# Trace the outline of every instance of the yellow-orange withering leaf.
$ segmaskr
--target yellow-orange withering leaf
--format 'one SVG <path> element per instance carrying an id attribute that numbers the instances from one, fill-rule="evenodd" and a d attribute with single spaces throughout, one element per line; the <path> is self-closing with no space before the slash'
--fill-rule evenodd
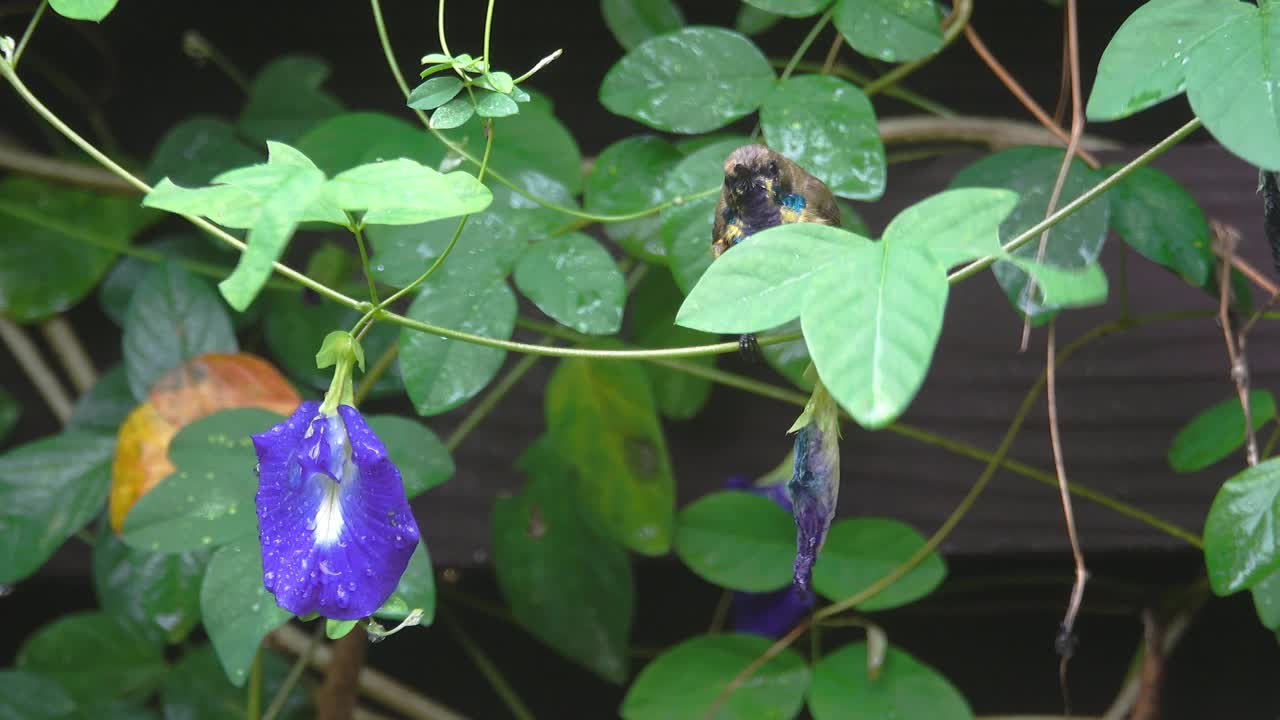
<path id="1" fill-rule="evenodd" d="M 137 407 L 127 418 L 120 428 L 113 466 L 109 511 L 111 525 L 118 533 L 129 510 L 140 497 L 175 470 L 168 457 L 168 445 L 178 431 L 195 420 L 225 409 L 245 407 L 258 407 L 288 416 L 302 400 L 286 379 L 267 361 L 247 353 L 227 354 L 210 353 L 198 356 L 183 366 L 170 371 L 155 384 L 146 402 Z"/>

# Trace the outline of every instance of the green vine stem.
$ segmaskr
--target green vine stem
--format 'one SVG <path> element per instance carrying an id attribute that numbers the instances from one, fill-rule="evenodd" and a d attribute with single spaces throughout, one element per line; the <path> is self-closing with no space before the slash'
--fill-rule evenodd
<path id="1" fill-rule="evenodd" d="M 960 35 L 968 24 L 972 14 L 973 6 L 972 0 L 956 0 L 952 13 L 948 18 L 941 45 L 934 53 L 911 62 L 900 65 L 864 86 L 863 91 L 868 97 L 894 85 L 938 56 Z"/>
<path id="2" fill-rule="evenodd" d="M 834 12 L 834 6 L 822 14 L 805 37 L 783 69 L 778 83 L 784 83 L 792 74 L 803 57 L 821 32 L 832 19 Z"/>
<path id="3" fill-rule="evenodd" d="M 12 57 L 12 65 L 16 68 L 36 28 L 48 8 L 49 0 L 41 0 L 18 43 Z"/>
<path id="4" fill-rule="evenodd" d="M 524 704 L 497 667 L 483 650 L 466 632 L 460 623 L 447 611 L 442 608 L 439 615 L 444 624 L 506 705 L 511 714 L 518 720 L 534 720 L 534 716 Z"/>
<path id="5" fill-rule="evenodd" d="M 252 662 L 248 683 L 245 715 L 248 720 L 260 720 L 262 707 L 263 668 L 262 670 L 263 656 L 262 646 L 259 646 Z"/>

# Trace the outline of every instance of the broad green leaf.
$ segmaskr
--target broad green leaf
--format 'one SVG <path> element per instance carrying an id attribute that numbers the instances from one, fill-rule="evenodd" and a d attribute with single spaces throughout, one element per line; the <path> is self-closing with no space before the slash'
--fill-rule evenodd
<path id="1" fill-rule="evenodd" d="M 120 258 L 98 286 L 97 296 L 103 311 L 118 325 L 123 326 L 129 303 L 142 279 L 157 261 L 171 259 L 189 271 L 207 278 L 218 279 L 225 278 L 231 271 L 239 254 L 224 252 L 207 241 L 194 235 L 176 234 L 164 236 L 139 248 L 151 256 L 146 259 L 133 256 Z M 253 313 L 236 313 L 234 319 L 241 322 L 252 317 Z"/>
<path id="2" fill-rule="evenodd" d="M 362 165 L 339 174 L 325 185 L 324 192 L 330 203 L 345 210 L 364 210 L 363 224 L 402 225 L 415 224 L 482 211 L 492 202 L 492 193 L 472 175 L 460 171 L 444 174 L 411 160 L 401 158 Z"/>
<path id="3" fill-rule="evenodd" d="M 743 0 L 749 5 L 764 11 L 790 17 L 806 17 L 818 14 L 832 4 L 832 0 Z"/>
<path id="4" fill-rule="evenodd" d="M 79 398 L 67 423 L 66 429 L 105 434 L 114 439 L 120 426 L 129 413 L 136 407 L 137 403 L 129 388 L 126 374 L 123 365 L 117 365 L 100 376 L 98 382 L 86 393 Z"/>
<path id="5" fill-rule="evenodd" d="M 475 106 L 470 96 L 460 96 L 444 104 L 432 113 L 430 119 L 430 127 L 439 130 L 450 129 L 460 127 L 472 117 L 475 111 Z"/>
<path id="6" fill-rule="evenodd" d="M 0 314 L 20 323 L 31 322 L 68 309 L 92 291 L 116 258 L 118 249 L 126 247 L 135 233 L 142 229 L 155 215 L 138 208 L 136 199 L 123 196 L 102 194 L 30 178 L 11 177 L 0 180 L 0 236 L 6 239 L 0 246 Z"/>
<path id="7" fill-rule="evenodd" d="M 1201 288 L 1207 284 L 1216 261 L 1211 245 L 1210 229 L 1205 215 L 1193 197 L 1178 183 L 1160 170 L 1142 166 L 1108 191 L 1112 226 L 1128 245 L 1145 257 L 1177 274 L 1190 284 Z M 1119 164 L 1104 166 L 1101 171 L 1110 175 L 1120 168 Z"/>
<path id="8" fill-rule="evenodd" d="M 1095 263 L 1079 269 L 1064 269 L 1048 264 L 1039 264 L 1029 260 L 1014 257 L 1011 261 L 1020 270 L 1034 278 L 1036 285 L 1036 292 L 1042 299 L 1045 304 L 1058 308 L 1088 307 L 1104 303 L 1108 293 L 1107 279 L 1099 264 Z"/>
<path id="9" fill-rule="evenodd" d="M 1204 534 L 1206 566 L 1212 590 L 1219 595 L 1227 595 L 1253 586 L 1280 568 L 1280 458 L 1272 458 L 1239 473 L 1225 482 L 1216 495 L 1206 519 Z"/>
<path id="10" fill-rule="evenodd" d="M 519 114 L 495 124 L 493 146 L 490 157 L 490 169 L 537 196 L 562 204 L 556 184 L 563 185 L 565 194 L 574 195 L 581 191 L 583 178 L 581 153 L 573 134 L 554 114 L 549 99 L 536 93 Z M 482 154 L 486 139 L 481 123 L 474 123 L 461 130 L 445 134 L 454 142 L 460 144 L 478 160 Z M 513 206 L 529 208 L 534 202 L 522 196 Z M 477 171 L 477 166 L 468 164 L 464 169 L 473 173 Z M 555 217 L 563 225 L 563 214 Z"/>
<path id="11" fill-rule="evenodd" d="M 170 260 L 153 267 L 142 280 L 130 303 L 125 319 L 122 341 L 124 362 L 131 390 L 139 401 L 146 400 L 152 384 L 167 372 L 206 352 L 237 352 L 238 345 L 227 313 L 218 297 L 207 284 Z"/>
<path id="12" fill-rule="evenodd" d="M 1255 609 L 1261 623 L 1270 630 L 1280 630 L 1280 570 L 1277 570 L 1264 578 L 1251 588 Z"/>
<path id="13" fill-rule="evenodd" d="M 419 542 L 395 590 L 382 607 L 374 613 L 376 617 L 398 621 L 405 619 L 412 611 L 421 610 L 419 625 L 430 626 L 434 619 L 436 596 L 434 573 L 431 560 L 425 543 Z"/>
<path id="14" fill-rule="evenodd" d="M 601 0 L 601 10 L 605 24 L 624 49 L 629 51 L 648 39 L 679 29 L 684 25 L 684 17 L 679 7 L 671 0 Z"/>
<path id="15" fill-rule="evenodd" d="M 783 16 L 755 7 L 743 1 L 735 18 L 734 29 L 746 35 L 753 36 L 761 34 L 769 30 L 782 20 Z"/>
<path id="16" fill-rule="evenodd" d="M 598 155 L 585 185 L 584 206 L 590 212 L 597 214 L 629 214 L 657 206 L 665 200 L 664 183 L 667 174 L 685 155 L 661 137 L 642 135 L 624 139 L 609 146 Z M 660 236 L 661 218 L 657 212 L 634 220 L 604 224 L 606 234 L 631 254 L 651 262 L 662 262 L 667 252 Z"/>
<path id="17" fill-rule="evenodd" d="M 950 184 L 954 188 L 974 187 L 1003 188 L 1019 193 L 1018 203 L 1001 225 L 1000 241 L 1005 243 L 1043 220 L 1063 159 L 1064 151 L 1057 148 L 1022 146 L 989 155 L 959 172 Z M 1084 206 L 1051 229 L 1041 262 L 1065 269 L 1079 269 L 1096 263 L 1105 240 L 1109 215 L 1107 201 L 1096 200 Z M 1031 315 L 1033 322 L 1045 322 L 1058 307 L 1029 292 L 1028 276 L 1024 270 L 1008 260 L 1002 260 L 993 265 L 993 272 L 1013 305 L 1020 311 Z M 1060 209 L 1105 178 L 1102 174 L 1091 170 L 1077 159 L 1072 159 L 1057 205 Z M 1014 257 L 1035 261 L 1042 241 L 1038 237 L 1013 251 Z"/>
<path id="18" fill-rule="evenodd" d="M 229 170 L 262 162 L 262 154 L 240 140 L 233 125 L 224 119 L 209 115 L 195 115 L 173 126 L 158 143 L 146 171 L 146 176 L 153 185 L 166 177 L 180 186 L 199 186 L 208 184 L 214 177 Z"/>
<path id="19" fill-rule="evenodd" d="M 926 250 L 912 245 L 882 241 L 863 244 L 846 253 L 811 280 L 801 317 L 803 332 L 818 373 L 831 394 L 864 428 L 877 429 L 894 421 L 908 406 L 926 376 L 942 325 L 949 288 L 944 270 Z"/>
<path id="20" fill-rule="evenodd" d="M 293 143 L 310 129 L 326 119 L 341 113 L 343 108 L 340 102 L 320 88 L 331 73 L 328 64 L 320 58 L 306 55 L 285 55 L 273 61 L 260 70 L 250 86 L 248 100 L 239 117 L 238 126 L 243 134 L 260 142 L 270 140 Z"/>
<path id="21" fill-rule="evenodd" d="M 144 206 L 180 214 L 202 216 L 224 227 L 246 229 L 257 219 L 259 204 L 254 195 L 240 188 L 228 185 L 216 185 L 199 188 L 187 188 L 179 186 L 166 178 L 158 182 L 142 201 Z"/>
<path id="22" fill-rule="evenodd" d="M 696 636 L 664 652 L 641 671 L 626 695 L 621 710 L 623 720 L 700 720 L 705 718 L 723 691 L 735 677 L 762 656 L 772 643 L 770 639 L 744 633 Z M 788 647 L 756 669 L 751 679 L 729 695 L 714 717 L 718 720 L 754 720 L 760 718 L 793 718 L 800 712 L 810 680 L 810 672 L 802 658 Z"/>
<path id="23" fill-rule="evenodd" d="M 1227 148 L 1252 164 L 1268 170 L 1280 170 L 1280 73 L 1280 1 L 1262 0 L 1256 9 L 1244 4 L 1246 11 L 1226 20 L 1190 50 L 1186 79 L 1187 95 L 1192 108 L 1213 136 Z"/>
<path id="24" fill-rule="evenodd" d="M 600 100 L 611 112 L 628 117 L 660 130 L 689 134 L 703 133 L 720 128 L 756 110 L 772 90 L 776 77 L 764 54 L 745 36 L 726 29 L 710 27 L 690 27 L 647 40 L 631 51 L 610 69 L 600 88 Z"/>
<path id="25" fill-rule="evenodd" d="M 866 517 L 841 520 L 832 526 L 816 562 L 813 579 L 814 588 L 825 597 L 836 602 L 859 593 L 893 571 L 908 560 L 925 545 L 925 539 L 910 526 L 892 519 Z M 946 566 L 941 556 L 934 550 L 917 566 L 879 593 L 857 606 L 860 611 L 884 610 L 908 604 L 931 593 L 945 578 Z"/>
<path id="26" fill-rule="evenodd" d="M 676 318 L 680 325 L 709 332 L 730 333 L 751 333 L 775 327 L 799 317 L 811 284 L 831 264 L 848 262 L 849 254 L 867 245 L 870 241 L 839 228 L 807 223 L 795 223 L 775 227 L 755 234 L 733 247 L 710 266 L 687 296 Z"/>
<path id="27" fill-rule="evenodd" d="M 476 114 L 481 117 L 490 118 L 499 118 L 508 117 L 519 113 L 519 108 L 515 100 L 504 94 L 492 91 L 478 90 L 479 98 L 476 103 Z"/>
<path id="28" fill-rule="evenodd" d="M 4 439 L 16 424 L 21 412 L 21 408 L 11 394 L 2 387 L 0 387 L 0 442 L 3 442 Z"/>
<path id="29" fill-rule="evenodd" d="M 613 334 L 620 328 L 626 295 L 625 280 L 615 261 L 595 239 L 582 233 L 569 234 L 545 239 L 533 245 L 525 252 L 516 266 L 514 277 L 517 288 L 541 310 L 558 322 L 582 333 L 597 335 Z"/>
<path id="30" fill-rule="evenodd" d="M 160 684 L 166 669 L 161 644 L 153 642 L 130 623 L 102 612 L 81 612 L 63 616 L 28 637 L 18 652 L 16 665 L 19 669 L 39 673 L 60 683 L 77 702 L 100 701 L 123 697 L 140 699 Z"/>
<path id="31" fill-rule="evenodd" d="M 515 95 L 515 89 L 514 81 L 510 74 L 502 71 L 486 72 L 475 80 L 476 87 L 505 95 L 510 95 L 515 99 L 519 100 Z"/>
<path id="32" fill-rule="evenodd" d="M 749 592 L 767 592 L 785 587 L 792 582 L 792 566 L 796 550 L 794 521 L 788 513 L 771 500 L 748 492 L 728 491 L 709 494 L 682 509 L 678 515 L 674 549 L 682 561 L 701 577 L 724 588 Z"/>
<path id="33" fill-rule="evenodd" d="M 0 583 L 13 583 L 34 573 L 63 543 L 103 510 L 110 485 L 110 469 L 116 437 L 80 431 L 67 431 L 12 449 L 0 456 Z"/>
<path id="34" fill-rule="evenodd" d="M 888 62 L 906 62 L 924 57 L 938 51 L 942 44 L 941 15 L 934 0 L 837 0 L 834 17 L 835 26 L 853 49 L 870 58 Z"/>
<path id="35" fill-rule="evenodd" d="M 835 195 L 862 200 L 875 200 L 883 195 L 886 179 L 886 160 L 874 110 L 869 99 L 859 88 L 840 78 L 823 75 L 800 75 L 784 81 L 765 101 L 760 116 L 761 126 L 770 146 L 794 161 L 825 183 Z"/>
<path id="36" fill-rule="evenodd" d="M 883 241 L 911 245 L 925 249 L 945 268 L 1001 253 L 999 232 L 1001 224 L 1018 203 L 1018 195 L 1007 190 L 978 188 L 943 191 L 907 208 L 894 217 L 883 233 Z"/>
<path id="37" fill-rule="evenodd" d="M 75 708 L 75 701 L 58 682 L 38 673 L 13 670 L 0 670 L 0 720 L 64 720 Z"/>
<path id="38" fill-rule="evenodd" d="M 1233 395 L 1198 414 L 1176 434 L 1168 452 L 1169 465 L 1177 472 L 1195 472 L 1216 464 L 1243 446 L 1245 439 L 1245 422 L 1239 398 Z M 1249 397 L 1252 425 L 1255 430 L 1275 418 L 1277 408 L 1271 391 L 1254 389 L 1250 391 Z"/>
<path id="39" fill-rule="evenodd" d="M 375 415 L 366 417 L 369 426 L 387 447 L 388 455 L 400 470 L 406 495 L 411 498 L 442 484 L 451 478 L 455 470 L 453 459 L 438 437 L 425 424 L 408 418 L 395 415 Z"/>
<path id="40" fill-rule="evenodd" d="M 165 720 L 244 720 L 246 696 L 244 690 L 234 686 L 227 680 L 212 646 L 205 645 L 184 654 L 164 680 L 161 692 Z M 262 655 L 263 682 L 262 693 L 265 705 L 278 694 L 289 671 L 291 660 L 267 649 Z M 306 675 L 291 691 L 278 717 L 287 720 L 304 720 L 315 716 Z"/>
<path id="41" fill-rule="evenodd" d="M 331 177 L 356 166 L 383 160 L 406 158 L 430 167 L 438 166 L 444 155 L 444 147 L 424 129 L 392 115 L 370 112 L 351 112 L 332 117 L 315 126 L 297 141 L 296 147 L 316 164 L 326 175 Z"/>
<path id="42" fill-rule="evenodd" d="M 674 480 L 664 436 L 647 376 L 637 364 L 567 358 L 558 365 L 546 389 L 545 404 L 548 432 L 559 454 L 570 460 L 578 475 L 577 500 L 584 512 L 609 535 L 632 550 L 648 555 L 663 555 L 670 547 L 674 522 Z"/>
<path id="43" fill-rule="evenodd" d="M 422 83 L 411 92 L 407 100 L 408 107 L 424 110 L 433 110 L 450 101 L 462 90 L 463 84 L 460 78 L 452 76 L 430 78 Z"/>
<path id="44" fill-rule="evenodd" d="M 635 603 L 634 579 L 626 550 L 588 523 L 575 499 L 574 484 L 580 481 L 544 439 L 526 451 L 519 464 L 530 478 L 520 495 L 496 500 L 491 520 L 493 562 L 502 594 L 521 626 L 561 654 L 616 684 L 624 682 L 628 673 L 627 650 Z"/>
<path id="45" fill-rule="evenodd" d="M 974 715 L 963 695 L 944 677 L 903 650 L 890 646 L 877 673 L 868 668 L 868 646 L 860 642 L 849 644 L 826 656 L 814 668 L 808 695 L 808 704 L 815 720 L 883 720 L 889 718 L 944 720 L 972 720 Z"/>
<path id="46" fill-rule="evenodd" d="M 65 17 L 78 20 L 85 20 L 100 22 L 114 9 L 118 0 L 50 0 L 50 6 L 59 14 Z"/>
<path id="47" fill-rule="evenodd" d="M 1138 8 L 1114 34 L 1100 60 L 1096 77 L 1085 112 L 1090 120 L 1112 120 L 1126 117 L 1165 100 L 1183 91 L 1186 84 L 1187 64 L 1192 51 L 1224 25 L 1250 13 L 1248 5 L 1232 0 L 1151 0 Z"/>
<path id="48" fill-rule="evenodd" d="M 161 632 L 170 644 L 181 642 L 199 622 L 199 589 L 208 557 L 207 553 L 164 554 L 143 552 L 126 546 L 109 530 L 100 534 L 93 548 L 93 572 L 95 589 L 101 606 L 106 612 L 129 620 L 141 627 Z"/>
<path id="49" fill-rule="evenodd" d="M 319 195 L 325 182 L 324 174 L 302 155 L 298 156 L 305 162 L 294 162 L 282 158 L 298 152 L 286 145 L 268 141 L 270 156 L 268 164 L 222 174 L 216 179 L 248 190 L 248 185 L 239 185 L 230 178 L 246 178 L 247 171 L 260 169 L 270 174 L 269 187 L 256 195 L 260 203 L 257 215 L 247 237 L 247 247 L 241 254 L 233 272 L 217 286 L 230 306 L 238 311 L 244 311 L 261 290 L 272 274 L 274 263 L 279 260 L 295 230 Z"/>
<path id="50" fill-rule="evenodd" d="M 282 420 L 279 416 L 260 409 L 236 409 L 219 412 L 197 420 L 183 428 L 169 444 L 169 457 L 178 470 L 140 498 L 126 517 L 122 540 L 131 547 L 148 552 L 182 553 L 216 546 L 238 538 L 256 534 L 257 522 L 254 511 L 254 495 L 257 488 L 256 457 L 249 434 L 265 431 Z"/>
<path id="51" fill-rule="evenodd" d="M 261 552 L 256 533 L 245 536 L 217 550 L 210 560 L 201 589 L 201 609 L 204 626 L 228 679 L 237 687 L 243 686 L 260 643 L 267 634 L 293 617 L 289 612 L 277 606 L 274 599 L 263 586 Z"/>
<path id="52" fill-rule="evenodd" d="M 506 351 L 405 328 L 400 333 L 399 365 L 406 390 L 418 413 L 422 415 L 436 415 L 455 408 L 476 395 L 494 378 L 506 356 Z M 458 278 L 453 282 L 427 283 L 407 311 L 408 318 L 451 329 L 501 340 L 508 340 L 513 332 L 517 311 L 516 297 L 503 278 L 497 278 L 479 285 L 469 284 L 467 278 Z"/>
<path id="53" fill-rule="evenodd" d="M 712 262 L 711 237 L 715 209 L 723 182 L 723 166 L 725 158 L 734 150 L 748 141 L 739 135 L 720 139 L 694 151 L 669 171 L 664 182 L 664 197 L 669 198 L 686 198 L 685 202 L 662 211 L 661 236 L 667 252 L 667 262 L 678 286 L 687 294 L 696 284 L 701 275 Z"/>
<path id="54" fill-rule="evenodd" d="M 629 324 L 632 340 L 641 347 L 684 347 L 716 342 L 716 336 L 674 325 L 674 318 L 683 297 L 669 274 L 664 272 L 649 272 L 632 293 Z M 659 412 L 665 417 L 677 420 L 687 420 L 695 416 L 706 403 L 712 388 L 711 381 L 693 374 L 654 363 L 641 363 L 649 378 Z M 711 368 L 715 367 L 717 355 L 707 355 L 683 359 L 685 363 Z"/>
<path id="55" fill-rule="evenodd" d="M 92 701 L 88 704 L 78 705 L 74 713 L 59 720 L 161 720 L 158 712 L 129 701 Z"/>

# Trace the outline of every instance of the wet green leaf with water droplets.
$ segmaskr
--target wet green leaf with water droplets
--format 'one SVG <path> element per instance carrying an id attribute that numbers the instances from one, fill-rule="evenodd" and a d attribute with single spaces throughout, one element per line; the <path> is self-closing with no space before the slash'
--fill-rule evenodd
<path id="1" fill-rule="evenodd" d="M 195 421 L 181 430 L 173 439 L 169 448 L 169 456 L 177 470 L 140 498 L 126 516 L 123 537 L 125 544 L 146 552 L 181 553 L 213 547 L 243 536 L 256 534 L 257 523 L 253 501 L 257 486 L 256 459 L 250 434 L 264 432 L 283 420 L 280 416 L 260 409 L 234 409 L 216 413 Z"/>
<path id="2" fill-rule="evenodd" d="M 182 642 L 199 621 L 199 590 L 209 553 L 199 552 L 176 554 L 144 552 L 125 545 L 109 529 L 100 534 L 93 548 L 93 574 L 95 589 L 102 608 L 111 614 L 122 617 L 163 636 L 170 643 Z"/>
<path id="3" fill-rule="evenodd" d="M 211 558 L 201 590 L 201 608 L 204 625 L 227 677 L 236 688 L 243 686 L 261 641 L 267 634 L 292 618 L 292 614 L 276 605 L 274 597 L 264 588 L 261 551 L 256 533 L 252 533 L 222 547 Z"/>
<path id="4" fill-rule="evenodd" d="M 211 645 L 202 645 L 183 654 L 166 677 L 161 692 L 165 720 L 245 720 L 245 691 L 232 685 L 228 680 Z M 262 696 L 266 699 L 274 698 L 280 690 L 293 660 L 269 649 L 262 652 L 263 683 Z M 293 687 L 278 717 L 284 720 L 305 720 L 316 717 L 311 697 L 311 683 L 304 673 L 300 682 Z"/>
<path id="5" fill-rule="evenodd" d="M 538 241 L 526 251 L 515 268 L 516 287 L 541 310 L 558 322 L 582 333 L 597 335 L 613 334 L 620 328 L 626 294 L 625 280 L 612 256 L 593 238 L 579 232 Z"/>
<path id="6" fill-rule="evenodd" d="M 605 24 L 624 49 L 630 50 L 650 38 L 676 30 L 684 25 L 684 17 L 679 7 L 671 0 L 601 0 L 601 10 Z"/>
<path id="7" fill-rule="evenodd" d="M 974 715 L 963 695 L 941 674 L 900 649 L 891 646 L 877 672 L 869 672 L 867 644 L 859 642 L 847 645 L 821 659 L 814 667 L 812 683 L 808 695 L 809 707 L 815 720 L 882 720 L 886 718 L 928 718 L 932 720 L 973 720 Z"/>
<path id="8" fill-rule="evenodd" d="M 365 416 L 370 427 L 386 446 L 390 458 L 400 470 L 406 495 L 410 499 L 444 483 L 453 476 L 455 469 L 454 462 L 447 449 L 432 430 L 424 423 L 405 417 L 394 415 Z"/>
<path id="9" fill-rule="evenodd" d="M 906 62 L 927 56 L 939 50 L 942 44 L 941 14 L 934 0 L 837 0 L 834 17 L 835 26 L 855 51 L 874 59 L 889 62 Z"/>
<path id="10" fill-rule="evenodd" d="M 63 616 L 28 637 L 18 652 L 16 664 L 19 669 L 36 672 L 60 683 L 78 702 L 99 701 L 119 698 L 142 699 L 159 685 L 167 668 L 163 656 L 163 645 L 131 623 L 103 612 L 82 612 Z"/>
<path id="11" fill-rule="evenodd" d="M 1280 458 L 1272 458 L 1244 470 L 1226 481 L 1215 496 L 1206 519 L 1204 533 L 1204 549 L 1207 571 L 1212 591 L 1221 596 L 1251 588 L 1280 568 Z"/>
<path id="12" fill-rule="evenodd" d="M 642 135 L 624 139 L 609 146 L 598 155 L 585 185 L 584 206 L 590 212 L 597 214 L 629 214 L 657 206 L 665 200 L 664 182 L 666 173 L 685 157 L 675 146 L 663 139 L 652 135 Z M 631 254 L 651 262 L 662 262 L 667 253 L 660 234 L 661 218 L 657 212 L 637 219 L 603 224 L 606 234 Z"/>

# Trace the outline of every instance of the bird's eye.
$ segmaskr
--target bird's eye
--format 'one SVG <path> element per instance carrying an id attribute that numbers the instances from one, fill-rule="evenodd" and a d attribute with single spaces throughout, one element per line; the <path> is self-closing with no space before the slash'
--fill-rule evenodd
<path id="1" fill-rule="evenodd" d="M 747 167 L 741 164 L 736 164 L 734 170 L 734 176 L 744 177 L 748 175 L 749 171 Z"/>
<path id="2" fill-rule="evenodd" d="M 771 176 L 775 176 L 775 177 L 779 175 L 779 169 L 778 165 L 776 161 L 771 161 L 768 166 L 768 170 Z"/>

